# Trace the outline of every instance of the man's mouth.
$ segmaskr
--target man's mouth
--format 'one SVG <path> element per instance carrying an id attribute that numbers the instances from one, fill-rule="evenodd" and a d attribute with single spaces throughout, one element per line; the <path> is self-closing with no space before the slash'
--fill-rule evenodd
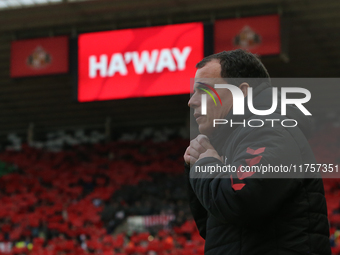
<path id="1" fill-rule="evenodd" d="M 196 113 L 195 112 L 194 116 L 196 120 L 196 123 L 201 117 L 202 119 L 203 115 Z"/>

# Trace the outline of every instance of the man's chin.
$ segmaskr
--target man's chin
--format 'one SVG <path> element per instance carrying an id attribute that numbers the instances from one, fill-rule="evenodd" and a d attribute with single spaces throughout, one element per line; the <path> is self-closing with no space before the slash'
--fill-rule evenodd
<path id="1" fill-rule="evenodd" d="M 200 124 L 198 130 L 199 128 L 199 132 L 202 134 L 208 136 L 206 137 L 211 137 L 211 136 L 213 129 L 212 127 L 208 128 L 206 125 Z"/>

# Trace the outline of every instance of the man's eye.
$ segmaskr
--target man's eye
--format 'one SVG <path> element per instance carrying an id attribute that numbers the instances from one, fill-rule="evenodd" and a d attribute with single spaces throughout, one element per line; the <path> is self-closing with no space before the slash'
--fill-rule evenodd
<path id="1" fill-rule="evenodd" d="M 204 90 L 202 89 L 197 89 L 197 91 L 201 94 L 206 94 L 206 91 L 210 91 L 210 89 L 208 88 L 204 88 Z"/>

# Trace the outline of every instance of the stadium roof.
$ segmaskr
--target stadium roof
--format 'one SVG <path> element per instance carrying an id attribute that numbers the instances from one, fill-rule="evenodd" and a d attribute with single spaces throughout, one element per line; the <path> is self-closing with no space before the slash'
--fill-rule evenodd
<path id="1" fill-rule="evenodd" d="M 2 10 L 16 8 L 31 7 L 41 5 L 52 4 L 56 4 L 66 2 L 71 2 L 88 1 L 86 0 L 0 0 L 0 10 Z"/>
<path id="2" fill-rule="evenodd" d="M 273 76 L 285 74 L 290 77 L 338 77 L 340 68 L 340 14 L 340 0 L 227 0 L 161 0 L 89 0 L 85 1 L 77 0 L 0 0 L 0 3 L 22 2 L 21 7 L 25 4 L 31 8 L 6 8 L 0 9 L 0 58 L 3 49 L 3 57 L 9 58 L 9 41 L 23 39 L 62 35 L 76 36 L 78 34 L 89 32 L 180 23 L 197 21 L 210 22 L 221 19 L 244 17 L 272 14 L 277 14 L 281 15 L 282 35 L 282 47 L 283 51 L 282 59 L 290 63 L 284 66 L 277 58 L 268 58 L 271 74 Z M 35 4 L 28 5 L 28 1 Z"/>

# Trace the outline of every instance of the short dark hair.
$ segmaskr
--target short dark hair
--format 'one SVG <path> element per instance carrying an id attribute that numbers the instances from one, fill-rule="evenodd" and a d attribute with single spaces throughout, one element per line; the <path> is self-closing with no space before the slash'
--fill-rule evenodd
<path id="1" fill-rule="evenodd" d="M 255 87 L 264 82 L 270 83 L 270 78 L 269 74 L 267 70 L 260 60 L 257 55 L 251 53 L 241 49 L 236 49 L 238 50 L 226 51 L 215 54 L 206 57 L 196 64 L 197 69 L 204 67 L 207 63 L 215 59 L 220 61 L 221 67 L 221 78 L 227 78 L 229 83 L 235 85 L 239 85 L 243 82 L 248 82 L 251 87 Z M 263 78 L 261 79 L 250 79 L 248 78 Z"/>

